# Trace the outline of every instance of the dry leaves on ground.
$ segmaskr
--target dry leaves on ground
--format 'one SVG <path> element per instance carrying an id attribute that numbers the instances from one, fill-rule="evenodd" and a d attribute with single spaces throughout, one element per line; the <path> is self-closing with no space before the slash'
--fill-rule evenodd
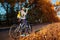
<path id="1" fill-rule="evenodd" d="M 39 32 L 30 34 L 30 36 L 26 37 L 20 38 L 20 40 L 60 40 L 60 23 L 54 23 L 47 25 L 47 26 L 42 28 Z"/>

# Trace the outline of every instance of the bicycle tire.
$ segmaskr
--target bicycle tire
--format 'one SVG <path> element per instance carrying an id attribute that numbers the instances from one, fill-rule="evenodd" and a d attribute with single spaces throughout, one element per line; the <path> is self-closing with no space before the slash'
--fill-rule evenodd
<path id="1" fill-rule="evenodd" d="M 29 35 L 30 33 L 31 35 L 32 30 L 32 26 L 28 25 L 28 26 L 27 28 L 25 24 L 24 26 L 25 26 L 24 30 L 25 28 L 25 36 Z"/>
<path id="2" fill-rule="evenodd" d="M 28 28 L 28 33 L 30 34 L 32 31 L 32 27 L 29 23 Z"/>
<path id="3" fill-rule="evenodd" d="M 19 38 L 21 33 L 19 29 L 17 30 L 15 30 L 19 27 L 16 28 L 16 25 L 12 25 L 10 28 L 9 32 L 9 36 L 12 38 Z"/>

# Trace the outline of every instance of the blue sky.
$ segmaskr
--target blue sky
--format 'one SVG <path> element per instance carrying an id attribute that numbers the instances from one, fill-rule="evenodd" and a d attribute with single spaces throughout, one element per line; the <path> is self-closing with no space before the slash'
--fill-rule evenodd
<path id="1" fill-rule="evenodd" d="M 56 0 L 52 0 L 53 5 L 55 2 L 56 4 Z M 59 1 L 60 1 L 60 0 L 57 0 Z"/>
<path id="2" fill-rule="evenodd" d="M 56 0 L 52 0 L 53 5 L 55 2 L 56 4 Z"/>

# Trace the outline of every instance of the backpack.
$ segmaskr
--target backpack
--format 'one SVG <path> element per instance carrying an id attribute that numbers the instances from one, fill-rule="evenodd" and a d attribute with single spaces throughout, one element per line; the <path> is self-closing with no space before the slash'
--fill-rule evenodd
<path id="1" fill-rule="evenodd" d="M 21 16 L 21 12 L 19 11 L 18 10 L 17 18 L 20 18 Z"/>

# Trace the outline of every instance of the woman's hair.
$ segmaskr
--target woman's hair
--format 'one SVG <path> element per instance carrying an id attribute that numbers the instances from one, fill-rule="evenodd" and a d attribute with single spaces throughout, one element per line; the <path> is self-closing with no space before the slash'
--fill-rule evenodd
<path id="1" fill-rule="evenodd" d="M 25 9 L 25 7 L 21 7 L 21 11 L 23 9 Z"/>

